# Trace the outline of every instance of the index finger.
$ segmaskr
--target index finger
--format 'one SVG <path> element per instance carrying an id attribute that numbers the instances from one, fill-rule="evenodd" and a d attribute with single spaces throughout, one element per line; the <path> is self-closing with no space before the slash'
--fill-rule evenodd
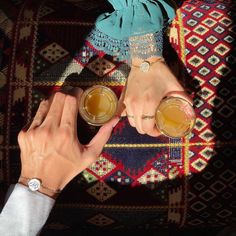
<path id="1" fill-rule="evenodd" d="M 62 114 L 60 126 L 63 127 L 69 126 L 75 129 L 74 131 L 77 132 L 77 120 L 79 105 L 80 98 L 83 92 L 83 90 L 79 88 L 75 88 L 71 91 L 70 95 L 66 95 L 65 101 Z"/>

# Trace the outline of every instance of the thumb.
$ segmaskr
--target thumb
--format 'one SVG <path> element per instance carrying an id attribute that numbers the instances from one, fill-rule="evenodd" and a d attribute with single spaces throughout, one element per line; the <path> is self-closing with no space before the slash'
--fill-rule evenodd
<path id="1" fill-rule="evenodd" d="M 100 128 L 100 129 L 93 139 L 92 139 L 88 145 L 86 145 L 87 151 L 85 152 L 89 152 L 90 156 L 94 157 L 95 158 L 99 156 L 104 146 L 107 142 L 111 135 L 113 129 L 119 121 L 119 117 L 117 116 L 111 120 Z"/>

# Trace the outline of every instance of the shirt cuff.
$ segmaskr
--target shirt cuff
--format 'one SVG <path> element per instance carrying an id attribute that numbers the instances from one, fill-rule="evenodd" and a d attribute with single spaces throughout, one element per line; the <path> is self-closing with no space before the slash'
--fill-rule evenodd
<path id="1" fill-rule="evenodd" d="M 162 56 L 163 38 L 163 34 L 166 28 L 175 16 L 175 8 L 163 0 L 156 1 L 152 0 L 127 0 L 129 1 L 117 0 L 115 1 L 111 0 L 109 2 L 114 6 L 114 12 L 102 14 L 97 20 L 95 27 L 90 33 L 87 38 L 87 41 L 97 49 L 102 51 L 110 55 L 114 56 L 115 60 L 128 60 L 132 57 L 138 57 L 142 59 L 145 59 L 152 56 Z"/>
<path id="2" fill-rule="evenodd" d="M 36 235 L 41 229 L 45 223 L 51 211 L 51 210 L 55 203 L 55 200 L 41 193 L 37 192 L 33 192 L 23 185 L 19 184 L 16 184 L 12 192 L 7 200 L 5 205 L 0 215 L 0 235 Z M 5 233 L 9 232 L 9 234 Z"/>

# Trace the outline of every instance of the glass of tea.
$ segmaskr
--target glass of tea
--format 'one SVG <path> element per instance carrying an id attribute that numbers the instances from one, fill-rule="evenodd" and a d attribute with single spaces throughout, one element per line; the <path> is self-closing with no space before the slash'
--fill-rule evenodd
<path id="1" fill-rule="evenodd" d="M 159 105 L 156 111 L 156 124 L 161 133 L 169 137 L 174 138 L 180 138 L 185 136 L 191 132 L 195 124 L 196 119 L 196 115 L 192 105 L 191 103 L 184 99 L 179 97 L 167 97 L 162 100 Z"/>
<path id="2" fill-rule="evenodd" d="M 92 125 L 95 126 L 100 126 L 112 119 L 116 113 L 118 104 L 118 100 L 116 94 L 109 88 L 105 86 L 99 85 L 95 85 L 85 90 L 81 98 L 79 106 L 79 112 L 81 116 L 87 123 Z"/>

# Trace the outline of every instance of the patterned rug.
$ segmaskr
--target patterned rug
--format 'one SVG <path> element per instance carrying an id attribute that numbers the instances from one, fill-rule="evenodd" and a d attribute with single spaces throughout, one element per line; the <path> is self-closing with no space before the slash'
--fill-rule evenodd
<path id="1" fill-rule="evenodd" d="M 178 3 L 177 15 L 168 32 L 165 48 L 165 56 L 171 68 L 181 81 L 194 99 L 197 120 L 194 130 L 188 137 L 181 139 L 172 139 L 162 136 L 155 138 L 138 134 L 128 123 L 127 119 L 122 119 L 114 130 L 112 136 L 102 152 L 100 159 L 72 181 L 59 198 L 42 234 L 57 235 L 59 231 L 67 235 L 78 228 L 83 229 L 158 229 L 168 227 L 215 227 L 224 226 L 236 221 L 236 175 L 235 144 L 236 128 L 235 109 L 236 105 L 235 86 L 236 82 L 235 71 L 235 21 L 235 5 L 230 1 L 211 0 L 199 1 L 186 0 Z M 41 1 L 32 0 L 22 1 L 12 1 L 2 0 L 0 8 L 0 164 L 1 202 L 9 185 L 16 182 L 20 172 L 19 149 L 17 143 L 17 135 L 23 125 L 31 120 L 41 100 L 53 91 L 58 90 L 63 86 L 78 86 L 84 89 L 97 83 L 111 87 L 119 97 L 130 69 L 125 63 L 114 61 L 112 57 L 96 50 L 84 39 L 92 27 L 97 16 L 111 7 L 102 1 L 66 0 L 59 2 L 55 0 Z M 86 143 L 97 132 L 96 128 L 86 125 L 80 118 L 78 122 L 79 130 L 78 135 L 81 142 Z"/>

